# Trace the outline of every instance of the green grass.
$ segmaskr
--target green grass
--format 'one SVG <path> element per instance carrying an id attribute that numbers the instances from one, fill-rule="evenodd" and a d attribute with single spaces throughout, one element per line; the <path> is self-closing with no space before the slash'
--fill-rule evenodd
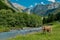
<path id="1" fill-rule="evenodd" d="M 17 26 L 15 27 L 11 27 L 1 26 L 0 24 L 0 32 L 9 32 L 11 30 L 19 30 L 23 28 Z"/>
<path id="2" fill-rule="evenodd" d="M 10 28 L 8 27 L 0 26 L 0 32 L 5 32 L 10 31 Z"/>
<path id="3" fill-rule="evenodd" d="M 52 29 L 53 29 L 51 33 L 47 33 L 43 34 L 39 32 L 37 33 L 29 34 L 22 36 L 22 35 L 14 37 L 16 38 L 11 38 L 8 40 L 60 40 L 60 23 L 54 23 L 53 27 L 54 26 Z"/>

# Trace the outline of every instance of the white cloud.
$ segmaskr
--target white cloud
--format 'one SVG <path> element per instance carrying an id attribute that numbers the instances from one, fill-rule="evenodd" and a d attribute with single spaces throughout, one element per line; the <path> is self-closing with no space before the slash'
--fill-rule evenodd
<path id="1" fill-rule="evenodd" d="M 34 4 L 37 5 L 37 3 Z"/>
<path id="2" fill-rule="evenodd" d="M 30 5 L 30 7 L 33 7 L 33 5 Z"/>
<path id="3" fill-rule="evenodd" d="M 47 1 L 55 2 L 55 0 L 49 0 Z"/>
<path id="4" fill-rule="evenodd" d="M 44 1 L 43 3 L 42 1 L 41 4 L 45 5 Z"/>

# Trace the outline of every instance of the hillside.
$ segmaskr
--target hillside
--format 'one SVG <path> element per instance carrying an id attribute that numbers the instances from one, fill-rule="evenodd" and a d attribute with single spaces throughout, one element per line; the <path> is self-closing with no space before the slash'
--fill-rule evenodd
<path id="1" fill-rule="evenodd" d="M 11 4 L 9 0 L 0 0 L 0 10 L 3 9 L 11 9 L 13 11 L 17 12 L 18 10 Z"/>
<path id="2" fill-rule="evenodd" d="M 45 17 L 43 17 L 43 24 L 46 23 L 48 23 L 56 21 L 60 21 L 60 7 L 59 7 L 55 9 L 52 10 L 54 11 L 50 10 L 46 11 L 49 12 L 47 16 Z"/>
<path id="3" fill-rule="evenodd" d="M 51 12 L 50 13 L 56 14 L 60 12 L 60 7 Z"/>
<path id="4" fill-rule="evenodd" d="M 23 10 L 27 7 L 25 7 L 17 3 L 12 3 L 13 6 L 21 12 L 23 11 L 21 10 Z"/>

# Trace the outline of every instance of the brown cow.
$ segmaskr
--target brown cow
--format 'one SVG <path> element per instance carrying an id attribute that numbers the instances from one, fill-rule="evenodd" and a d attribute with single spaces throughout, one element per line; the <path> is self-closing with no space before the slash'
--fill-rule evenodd
<path id="1" fill-rule="evenodd" d="M 43 33 L 46 32 L 51 32 L 52 31 L 52 27 L 50 26 L 44 26 L 42 27 Z"/>

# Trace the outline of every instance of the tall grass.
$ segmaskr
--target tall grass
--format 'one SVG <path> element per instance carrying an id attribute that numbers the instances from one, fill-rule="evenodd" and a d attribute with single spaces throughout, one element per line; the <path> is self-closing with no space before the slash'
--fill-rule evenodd
<path id="1" fill-rule="evenodd" d="M 4 26 L 0 26 L 0 32 L 5 32 L 10 31 L 10 28 L 5 26 L 4 28 Z"/>

